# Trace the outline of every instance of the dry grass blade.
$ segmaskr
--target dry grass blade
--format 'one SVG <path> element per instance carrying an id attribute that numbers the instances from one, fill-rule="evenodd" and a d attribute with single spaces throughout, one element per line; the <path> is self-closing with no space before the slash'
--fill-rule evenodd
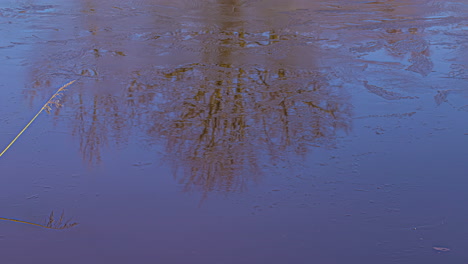
<path id="1" fill-rule="evenodd" d="M 49 217 L 48 221 L 46 225 L 48 227 L 52 226 L 52 225 L 54 221 L 54 211 L 52 211 Z"/>
<path id="2" fill-rule="evenodd" d="M 77 80 L 73 80 L 64 85 L 58 89 L 56 93 L 52 95 L 52 96 L 38 112 L 31 120 L 18 134 L 2 152 L 0 153 L 0 157 L 8 150 L 25 131 L 35 120 L 44 110 L 49 113 L 51 112 L 52 106 L 56 106 L 57 107 L 61 106 L 60 101 L 60 99 L 67 87 L 75 82 Z"/>
<path id="3" fill-rule="evenodd" d="M 79 223 L 67 221 L 63 224 L 64 215 L 63 211 L 60 218 L 56 223 L 54 216 L 54 212 L 52 211 L 50 215 L 46 224 L 45 225 L 41 224 L 14 219 L 10 218 L 1 218 L 0 216 L 0 220 L 31 225 L 49 229 L 61 230 L 73 227 L 77 225 Z"/>

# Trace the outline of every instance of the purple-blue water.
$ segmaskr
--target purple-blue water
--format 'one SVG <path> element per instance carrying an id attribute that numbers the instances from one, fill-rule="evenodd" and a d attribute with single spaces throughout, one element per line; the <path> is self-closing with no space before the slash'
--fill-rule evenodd
<path id="1" fill-rule="evenodd" d="M 294 264 L 389 263 L 407 264 L 468 263 L 468 212 L 466 208 L 468 177 L 468 4 L 464 1 L 402 0 L 372 1 L 280 1 L 276 0 L 182 1 L 13 0 L 0 2 L 0 152 L 63 84 L 76 79 L 49 114 L 44 111 L 0 159 L 0 264 L 58 263 L 139 263 Z"/>

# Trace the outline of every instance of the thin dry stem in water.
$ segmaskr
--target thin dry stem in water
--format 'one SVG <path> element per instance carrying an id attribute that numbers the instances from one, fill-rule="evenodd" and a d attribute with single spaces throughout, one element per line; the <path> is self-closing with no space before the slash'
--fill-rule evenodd
<path id="1" fill-rule="evenodd" d="M 64 218 L 64 213 L 63 211 L 60 217 L 56 222 L 53 210 L 50 215 L 46 224 L 45 225 L 24 221 L 15 219 L 7 218 L 1 218 L 0 216 L 0 220 L 13 222 L 25 224 L 32 225 L 44 228 L 49 229 L 61 230 L 73 227 L 79 224 L 75 222 L 70 222 L 70 220 L 66 221 L 65 223 L 63 222 Z"/>
<path id="2" fill-rule="evenodd" d="M 56 93 L 52 95 L 52 96 L 38 112 L 31 120 L 18 134 L 10 143 L 0 154 L 0 157 L 8 150 L 25 131 L 44 110 L 49 113 L 51 112 L 52 106 L 60 107 L 61 106 L 60 101 L 60 99 L 67 87 L 76 81 L 77 80 L 73 80 L 64 85 L 58 89 Z"/>

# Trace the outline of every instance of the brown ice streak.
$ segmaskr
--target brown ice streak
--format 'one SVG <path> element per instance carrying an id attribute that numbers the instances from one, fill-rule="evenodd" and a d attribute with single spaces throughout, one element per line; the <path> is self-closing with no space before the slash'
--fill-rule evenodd
<path id="1" fill-rule="evenodd" d="M 364 85 L 365 87 L 368 91 L 381 97 L 388 100 L 392 100 L 411 99 L 417 99 L 418 97 L 409 96 L 405 96 L 402 94 L 395 92 L 386 90 L 386 89 L 373 85 L 368 84 L 368 81 L 364 81 Z"/>

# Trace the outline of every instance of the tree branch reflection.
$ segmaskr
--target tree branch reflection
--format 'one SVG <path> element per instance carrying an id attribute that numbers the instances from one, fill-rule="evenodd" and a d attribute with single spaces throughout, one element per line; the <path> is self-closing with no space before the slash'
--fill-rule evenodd
<path id="1" fill-rule="evenodd" d="M 167 141 L 167 152 L 173 154 L 181 163 L 185 170 L 181 174 L 188 190 L 196 185 L 206 191 L 220 190 L 235 191 L 245 188 L 245 180 L 242 175 L 261 175 L 261 165 L 266 162 L 265 155 L 274 160 L 287 159 L 292 151 L 296 155 L 305 154 L 311 146 L 332 146 L 338 130 L 348 130 L 350 126 L 350 106 L 339 87 L 334 87 L 329 84 L 326 76 L 316 72 L 290 72 L 284 69 L 274 72 L 258 69 L 255 65 L 249 68 L 228 68 L 199 65 L 194 65 L 190 68 L 178 69 L 165 74 L 167 82 L 160 82 L 161 101 L 158 105 L 159 110 L 153 111 L 147 123 L 153 123 L 147 133 L 155 140 L 162 138 Z M 205 78 L 213 72 L 225 74 L 218 79 Z M 307 82 L 298 82 L 297 77 L 302 75 Z"/>
<path id="2" fill-rule="evenodd" d="M 78 138 L 83 159 L 90 164 L 99 163 L 102 158 L 101 150 L 108 142 L 125 143 L 133 136 L 166 146 L 166 153 L 174 168 L 174 172 L 187 191 L 194 189 L 207 193 L 214 191 L 236 192 L 245 190 L 249 182 L 258 180 L 267 166 L 305 155 L 311 148 L 333 146 L 338 132 L 350 129 L 351 106 L 346 94 L 331 74 L 316 67 L 317 47 L 310 44 L 310 33 L 301 35 L 278 27 L 269 18 L 260 29 L 244 17 L 247 11 L 240 1 L 231 0 L 203 6 L 201 22 L 187 20 L 179 22 L 186 28 L 174 31 L 154 25 L 154 12 L 145 13 L 138 18 L 146 27 L 128 29 L 133 35 L 114 33 L 113 27 L 127 28 L 125 16 L 106 25 L 107 20 L 97 19 L 99 6 L 95 7 L 96 12 L 81 15 L 82 26 L 92 33 L 71 43 L 72 51 L 52 61 L 47 59 L 41 63 L 45 66 L 31 74 L 40 84 L 49 81 L 48 72 L 60 68 L 63 75 L 82 76 L 81 87 L 63 103 L 73 112 L 73 134 Z M 70 63 L 69 56 L 80 58 L 80 63 Z M 115 43 L 108 41 L 110 36 L 121 40 Z M 40 89 L 35 88 L 33 98 Z M 132 53 L 136 48 L 140 48 L 138 53 Z M 148 28 L 155 29 L 147 33 Z M 149 35 L 158 37 L 145 38 Z"/>

